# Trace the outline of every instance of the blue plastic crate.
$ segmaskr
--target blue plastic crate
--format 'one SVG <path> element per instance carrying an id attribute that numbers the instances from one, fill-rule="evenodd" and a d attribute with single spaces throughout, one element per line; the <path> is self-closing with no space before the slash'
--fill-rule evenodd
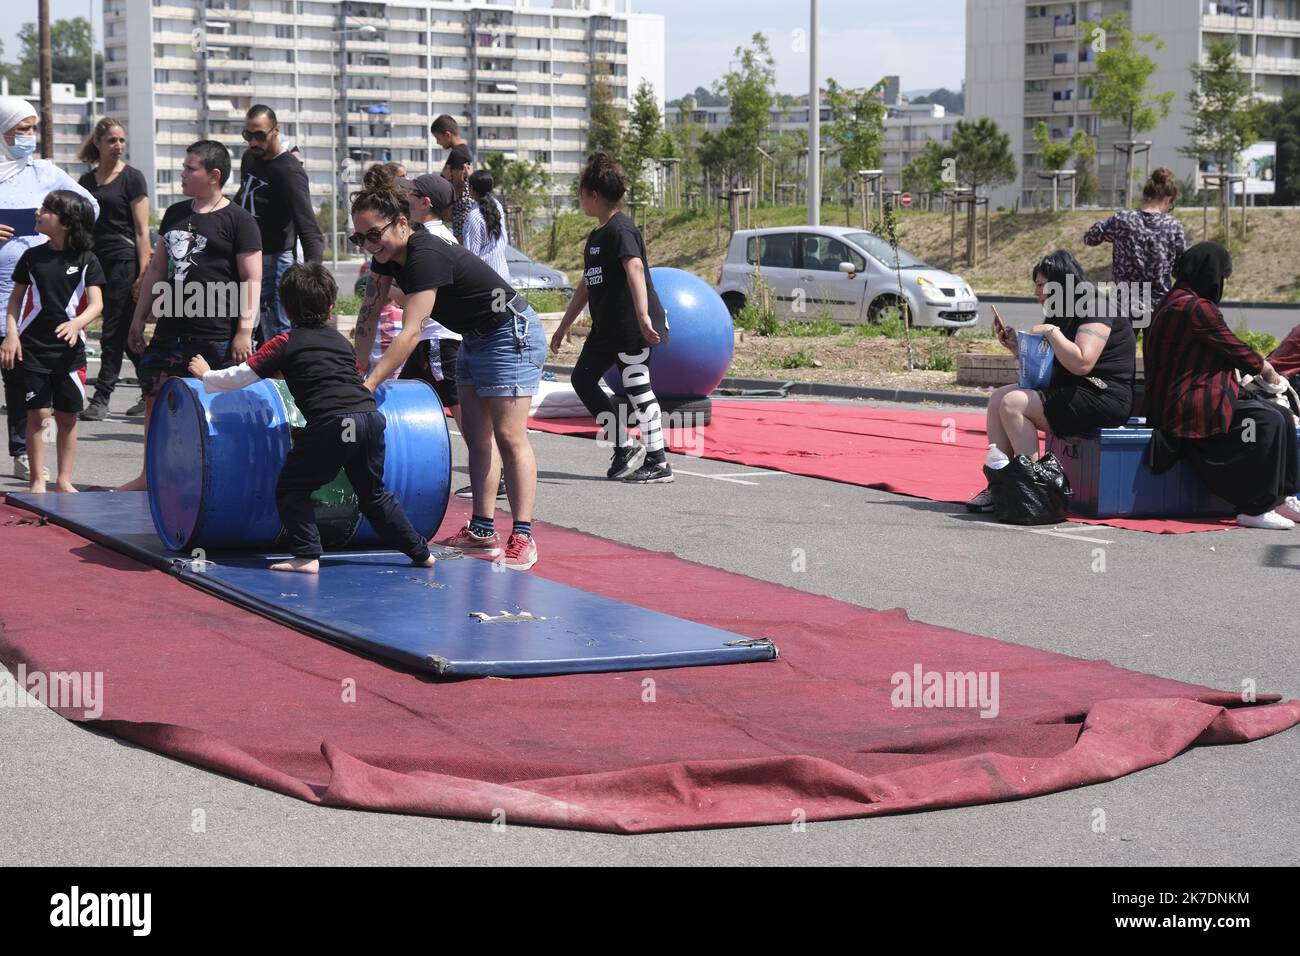
<path id="1" fill-rule="evenodd" d="M 1171 469 L 1160 475 L 1153 474 L 1144 461 L 1151 434 L 1143 419 L 1131 419 L 1126 427 L 1095 429 L 1080 436 L 1061 439 L 1048 431 L 1045 448 L 1060 460 L 1072 487 L 1071 512 L 1084 517 L 1181 517 L 1230 515 L 1235 512 L 1230 504 L 1207 490 L 1187 460 L 1180 461 Z"/>

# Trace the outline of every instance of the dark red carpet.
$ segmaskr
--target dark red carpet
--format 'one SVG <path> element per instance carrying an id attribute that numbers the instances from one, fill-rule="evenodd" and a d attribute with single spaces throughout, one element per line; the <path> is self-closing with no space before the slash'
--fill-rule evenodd
<path id="1" fill-rule="evenodd" d="M 711 423 L 701 430 L 668 429 L 665 437 L 672 451 L 806 476 L 849 483 L 929 500 L 964 503 L 985 486 L 981 469 L 988 447 L 984 414 L 927 412 L 801 402 L 734 401 L 714 401 Z M 1080 522 L 1155 533 L 1179 533 L 1228 529 L 1236 526 L 1224 519 L 1071 519 Z M 599 433 L 593 418 L 579 419 L 530 419 L 530 428 L 549 433 L 593 438 Z"/>
<path id="2" fill-rule="evenodd" d="M 778 642 L 782 658 L 770 663 L 632 673 L 443 683 L 388 668 L 249 614 L 12 507 L 0 506 L 0 659 L 13 671 L 103 671 L 105 711 L 91 726 L 161 753 L 303 800 L 331 806 L 477 819 L 629 833 L 749 824 L 787 824 L 800 813 L 812 821 L 1015 799 L 1103 781 L 1170 760 L 1189 746 L 1250 741 L 1300 724 L 1300 702 L 1242 705 L 1239 696 L 914 622 L 901 610 L 873 611 L 547 525 L 536 526 L 542 557 L 536 573 L 622 600 Z M 893 708 L 891 674 L 925 670 L 997 672 L 999 714 L 988 720 L 972 709 Z M 446 530 L 467 517 L 462 502 L 454 499 Z M 344 699 L 348 680 L 355 682 L 355 703 Z"/>

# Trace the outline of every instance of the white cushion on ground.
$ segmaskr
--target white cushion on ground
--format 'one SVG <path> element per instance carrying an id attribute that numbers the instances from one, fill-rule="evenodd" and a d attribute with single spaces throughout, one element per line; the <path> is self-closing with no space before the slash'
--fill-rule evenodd
<path id="1" fill-rule="evenodd" d="M 590 414 L 569 383 L 562 382 L 540 381 L 537 394 L 533 396 L 530 408 L 530 416 L 537 418 L 560 418 L 589 417 Z M 608 395 L 610 390 L 605 389 Z"/>

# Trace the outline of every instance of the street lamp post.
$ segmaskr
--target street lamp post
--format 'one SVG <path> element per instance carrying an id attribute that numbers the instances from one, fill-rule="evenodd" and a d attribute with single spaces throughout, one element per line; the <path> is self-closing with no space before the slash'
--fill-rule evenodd
<path id="1" fill-rule="evenodd" d="M 818 77 L 817 54 L 818 0 L 810 0 L 810 35 L 809 40 L 810 70 L 809 117 L 809 130 L 808 143 L 810 159 L 820 156 L 820 102 Z M 814 226 L 820 225 L 821 172 L 819 163 L 809 161 L 808 224 Z"/>

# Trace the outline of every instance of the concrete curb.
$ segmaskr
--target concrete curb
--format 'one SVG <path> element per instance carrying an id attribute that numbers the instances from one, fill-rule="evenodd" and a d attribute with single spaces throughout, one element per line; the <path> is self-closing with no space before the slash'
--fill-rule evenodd
<path id="1" fill-rule="evenodd" d="M 1236 301 L 1230 300 L 1220 303 L 1220 307 L 1224 309 L 1229 308 L 1271 310 L 1300 310 L 1300 302 L 1244 301 Z M 980 303 L 992 303 L 1023 304 L 1027 305 L 1036 304 L 1037 300 L 1031 296 L 995 295 L 977 294 L 977 298 Z"/>
<path id="2" fill-rule="evenodd" d="M 787 394 L 842 398 L 866 399 L 906 403 L 922 402 L 985 408 L 988 401 L 987 396 L 948 392 L 848 386 L 824 383 L 807 383 L 734 378 L 724 378 L 720 385 L 720 389 L 783 391 Z M 544 369 L 558 375 L 570 376 L 574 367 L 551 364 L 546 364 Z"/>

